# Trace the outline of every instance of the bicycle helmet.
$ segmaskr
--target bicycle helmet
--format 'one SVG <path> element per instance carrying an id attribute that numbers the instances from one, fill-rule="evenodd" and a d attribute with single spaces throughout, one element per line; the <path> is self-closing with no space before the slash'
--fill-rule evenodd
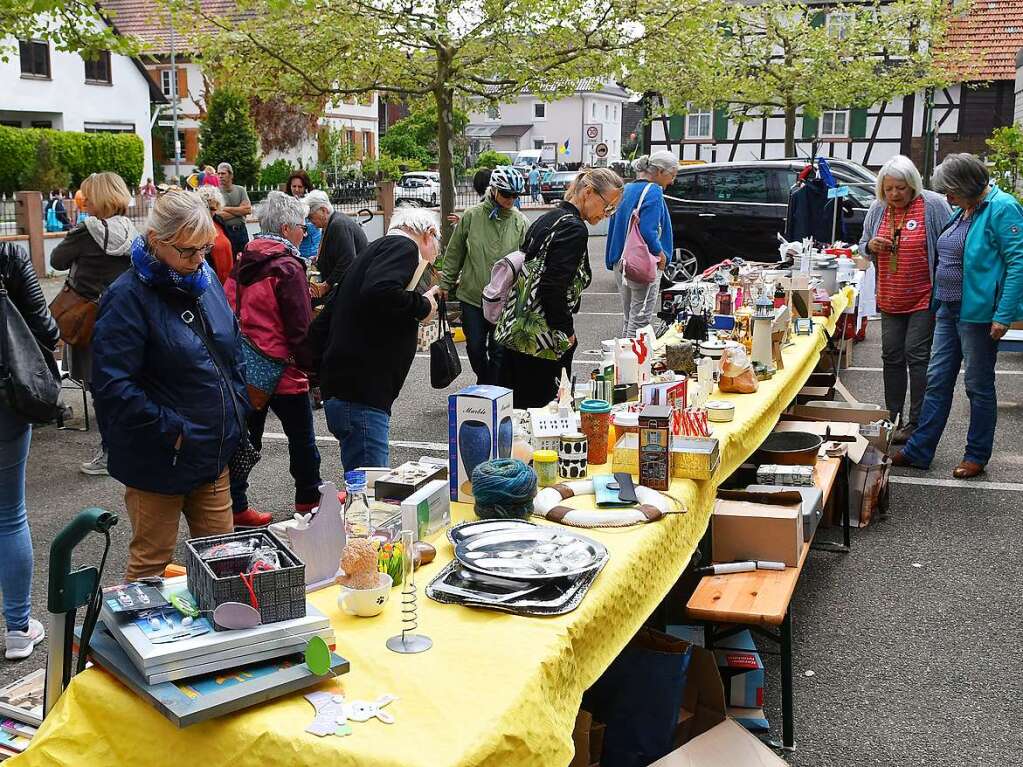
<path id="1" fill-rule="evenodd" d="M 521 175 L 515 170 L 509 166 L 498 166 L 492 171 L 490 179 L 489 186 L 497 191 L 515 195 L 519 195 L 525 193 L 525 182 Z"/>

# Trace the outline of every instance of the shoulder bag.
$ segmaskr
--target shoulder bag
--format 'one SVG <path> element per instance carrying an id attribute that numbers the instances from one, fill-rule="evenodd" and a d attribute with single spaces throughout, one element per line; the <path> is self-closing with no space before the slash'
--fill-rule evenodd
<path id="1" fill-rule="evenodd" d="M 41 348 L 19 309 L 10 298 L 4 279 L 6 254 L 0 262 L 0 401 L 14 413 L 32 423 L 51 423 L 59 414 L 60 380 L 54 359 Z"/>
<path id="2" fill-rule="evenodd" d="M 430 360 L 431 382 L 432 388 L 441 389 L 448 387 L 462 372 L 461 364 L 447 317 L 446 302 L 441 298 L 437 304 L 439 338 L 430 345 Z"/>
<path id="3" fill-rule="evenodd" d="M 656 280 L 658 257 L 651 253 L 640 231 L 640 210 L 647 193 L 654 184 L 650 183 L 644 189 L 637 204 L 631 214 L 622 257 L 624 277 L 630 281 L 646 285 L 652 284 Z"/>
<path id="4" fill-rule="evenodd" d="M 264 352 L 250 339 L 241 332 L 241 347 L 243 359 L 245 363 L 245 379 L 251 405 L 255 410 L 262 410 L 266 408 L 290 362 L 286 359 L 277 358 Z M 240 283 L 236 277 L 236 296 L 234 313 L 241 327 L 241 306 L 242 292 Z"/>
<path id="5" fill-rule="evenodd" d="M 90 343 L 98 311 L 98 299 L 88 299 L 72 286 L 73 274 L 69 274 L 60 292 L 49 305 L 49 310 L 57 323 L 61 339 L 67 344 L 73 347 L 86 346 Z M 77 273 L 77 261 L 72 271 Z"/>

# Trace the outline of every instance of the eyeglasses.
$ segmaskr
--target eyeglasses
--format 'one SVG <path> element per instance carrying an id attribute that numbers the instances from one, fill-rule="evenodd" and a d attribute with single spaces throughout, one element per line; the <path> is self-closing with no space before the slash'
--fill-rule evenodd
<path id="1" fill-rule="evenodd" d="M 198 248 L 180 248 L 171 242 L 163 243 L 174 249 L 182 260 L 206 259 L 211 253 L 213 249 L 212 244 Z"/>
<path id="2" fill-rule="evenodd" d="M 608 217 L 614 214 L 617 209 L 618 205 L 616 204 L 609 203 L 603 195 L 595 190 L 594 190 L 600 198 L 605 204 L 603 211 L 604 215 Z"/>

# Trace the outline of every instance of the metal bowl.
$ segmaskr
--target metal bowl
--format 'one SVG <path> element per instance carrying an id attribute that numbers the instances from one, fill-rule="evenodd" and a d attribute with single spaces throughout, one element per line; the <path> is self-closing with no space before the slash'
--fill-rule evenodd
<path id="1" fill-rule="evenodd" d="M 764 441 L 755 454 L 755 461 L 761 464 L 802 465 L 816 465 L 819 450 L 823 442 L 822 437 L 814 433 L 794 431 L 772 432 Z"/>

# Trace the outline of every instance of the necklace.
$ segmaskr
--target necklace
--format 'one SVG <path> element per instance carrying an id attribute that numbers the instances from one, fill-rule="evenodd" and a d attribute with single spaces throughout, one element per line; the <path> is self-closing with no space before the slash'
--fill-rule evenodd
<path id="1" fill-rule="evenodd" d="M 903 209 L 901 221 L 896 222 L 896 210 L 893 205 L 889 207 L 889 219 L 892 230 L 892 243 L 889 256 L 889 273 L 893 274 L 897 273 L 898 265 L 898 251 L 901 234 L 902 229 L 909 214 L 909 206 Z"/>

